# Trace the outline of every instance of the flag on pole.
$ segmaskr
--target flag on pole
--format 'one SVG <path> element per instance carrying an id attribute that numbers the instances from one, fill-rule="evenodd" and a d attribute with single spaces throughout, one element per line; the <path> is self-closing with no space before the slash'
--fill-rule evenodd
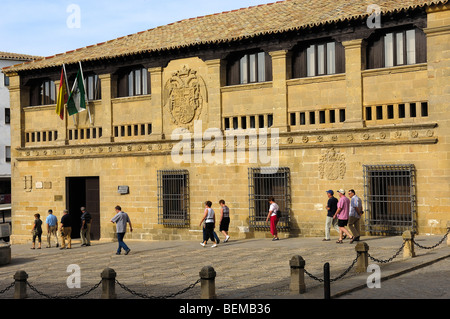
<path id="1" fill-rule="evenodd" d="M 86 110 L 85 87 L 81 69 L 80 69 L 77 74 L 73 87 L 68 99 L 67 106 L 68 112 L 70 116 Z"/>
<path id="2" fill-rule="evenodd" d="M 68 96 L 67 91 L 64 67 L 63 67 L 61 71 L 60 83 L 59 88 L 57 100 L 56 110 L 56 114 L 58 114 L 62 121 L 64 118 L 64 107 L 68 100 Z"/>

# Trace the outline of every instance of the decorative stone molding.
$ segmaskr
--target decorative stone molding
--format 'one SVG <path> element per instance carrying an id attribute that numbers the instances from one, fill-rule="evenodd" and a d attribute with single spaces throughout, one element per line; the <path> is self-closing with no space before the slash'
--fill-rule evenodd
<path id="1" fill-rule="evenodd" d="M 380 145 L 385 146 L 411 144 L 433 144 L 438 142 L 435 132 L 436 123 L 398 125 L 392 126 L 370 127 L 359 129 L 333 129 L 298 131 L 281 133 L 276 137 L 268 136 L 267 144 L 265 139 L 258 139 L 256 134 L 249 138 L 243 130 L 242 144 L 236 135 L 233 140 L 224 139 L 223 143 L 215 144 L 215 148 L 219 147 L 228 148 L 232 142 L 235 148 L 248 149 L 274 144 L 281 150 L 286 149 L 319 148 L 333 148 L 375 146 Z M 14 159 L 19 161 L 46 160 L 53 160 L 75 158 L 93 158 L 127 156 L 148 156 L 169 154 L 174 146 L 179 140 L 139 140 L 135 141 L 100 143 L 93 143 L 65 145 L 45 145 L 34 147 L 27 146 L 17 149 L 19 155 Z M 200 140 L 191 142 L 191 148 L 204 149 L 209 142 Z"/>

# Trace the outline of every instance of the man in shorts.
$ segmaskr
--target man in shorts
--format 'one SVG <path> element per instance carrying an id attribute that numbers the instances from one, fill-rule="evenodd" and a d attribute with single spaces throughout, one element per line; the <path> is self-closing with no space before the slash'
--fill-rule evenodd
<path id="1" fill-rule="evenodd" d="M 338 224 L 340 232 L 339 233 L 340 236 L 338 241 L 335 243 L 339 243 L 339 244 L 343 243 L 343 237 L 344 233 L 348 236 L 353 240 L 353 238 L 349 232 L 345 227 L 348 223 L 350 204 L 350 200 L 345 195 L 345 189 L 341 189 L 337 191 L 339 195 L 340 198 L 338 202 L 338 208 L 333 218 L 338 218 Z"/>

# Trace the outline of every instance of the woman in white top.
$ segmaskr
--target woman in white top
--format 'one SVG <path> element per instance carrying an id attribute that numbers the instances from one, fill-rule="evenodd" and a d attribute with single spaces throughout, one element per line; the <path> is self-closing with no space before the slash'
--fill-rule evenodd
<path id="1" fill-rule="evenodd" d="M 269 200 L 270 205 L 269 212 L 267 216 L 266 221 L 267 223 L 270 219 L 270 231 L 273 236 L 273 241 L 278 240 L 279 240 L 277 233 L 277 227 L 276 227 L 279 220 L 277 213 L 279 209 L 279 205 L 275 203 L 275 200 L 272 196 Z"/>
<path id="2" fill-rule="evenodd" d="M 215 219 L 215 215 L 214 210 L 210 207 L 212 206 L 212 202 L 211 201 L 207 201 L 206 203 L 205 201 L 205 208 L 204 215 L 199 225 L 200 226 L 202 226 L 203 221 L 205 221 L 205 229 L 203 238 L 203 242 L 200 244 L 204 247 L 205 247 L 207 240 L 210 239 L 213 243 L 212 248 L 216 247 L 217 245 L 214 236 Z"/>

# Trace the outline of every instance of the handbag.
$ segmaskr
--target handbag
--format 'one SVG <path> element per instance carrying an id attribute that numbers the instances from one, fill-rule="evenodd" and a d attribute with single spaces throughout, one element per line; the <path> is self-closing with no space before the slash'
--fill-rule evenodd
<path id="1" fill-rule="evenodd" d="M 282 216 L 282 214 L 280 210 L 278 210 L 276 214 L 277 218 L 281 218 Z"/>

